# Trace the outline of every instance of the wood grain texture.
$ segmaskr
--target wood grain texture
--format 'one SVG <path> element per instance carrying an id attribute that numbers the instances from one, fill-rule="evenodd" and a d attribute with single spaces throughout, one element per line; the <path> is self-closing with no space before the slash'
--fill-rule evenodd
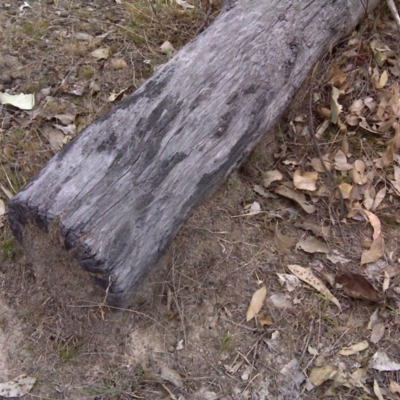
<path id="1" fill-rule="evenodd" d="M 114 281 L 110 288 L 108 300 L 113 305 L 123 305 L 145 276 L 156 263 L 190 212 L 234 169 L 242 162 L 263 135 L 284 111 L 296 90 L 300 86 L 310 69 L 331 43 L 350 31 L 365 14 L 361 0 L 282 0 L 254 1 L 244 0 L 232 5 L 204 32 L 187 45 L 168 63 L 127 99 L 85 129 L 48 162 L 41 172 L 12 199 L 9 206 L 9 215 L 12 231 L 22 243 L 26 232 L 33 224 L 46 231 L 50 225 L 57 227 L 67 250 L 72 252 L 83 268 L 98 277 L 97 281 L 107 287 L 111 275 Z M 378 0 L 369 0 L 370 9 L 378 4 Z"/>

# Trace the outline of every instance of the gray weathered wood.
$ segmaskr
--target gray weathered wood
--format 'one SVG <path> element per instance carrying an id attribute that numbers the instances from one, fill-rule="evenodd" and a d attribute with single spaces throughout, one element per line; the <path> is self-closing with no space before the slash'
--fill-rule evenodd
<path id="1" fill-rule="evenodd" d="M 262 136 L 283 112 L 310 69 L 331 43 L 350 31 L 364 15 L 363 2 L 358 0 L 244 0 L 229 7 L 207 30 L 184 47 L 175 57 L 134 93 L 110 112 L 90 125 L 47 164 L 40 173 L 11 200 L 9 208 L 10 224 L 17 238 L 21 241 L 38 227 L 45 232 L 58 231 L 67 250 L 71 252 L 85 270 L 93 274 L 106 288 L 111 276 L 113 281 L 109 289 L 108 302 L 123 306 L 148 272 L 156 263 L 192 209 L 245 158 Z M 368 0 L 370 10 L 378 4 L 378 0 Z"/>

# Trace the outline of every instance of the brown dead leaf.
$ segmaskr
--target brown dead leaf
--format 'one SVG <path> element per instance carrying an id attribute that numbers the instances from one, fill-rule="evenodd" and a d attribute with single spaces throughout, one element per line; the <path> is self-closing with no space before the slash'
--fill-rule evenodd
<path id="1" fill-rule="evenodd" d="M 379 235 L 376 240 L 374 240 L 370 248 L 370 249 L 363 251 L 361 258 L 361 265 L 374 262 L 376 261 L 384 255 L 384 248 L 385 250 L 384 241 L 382 235 Z"/>
<path id="2" fill-rule="evenodd" d="M 391 380 L 389 386 L 389 391 L 393 394 L 398 393 L 396 394 L 400 394 L 400 385 L 396 382 Z"/>
<path id="3" fill-rule="evenodd" d="M 400 196 L 400 167 L 399 167 L 395 165 L 393 166 L 394 172 L 394 180 L 390 180 L 390 184 L 391 183 L 393 188 L 396 192 L 396 194 Z"/>
<path id="4" fill-rule="evenodd" d="M 372 97 L 368 97 L 363 100 L 364 104 L 369 110 L 370 112 L 374 112 L 377 106 L 376 102 Z"/>
<path id="5" fill-rule="evenodd" d="M 332 86 L 336 86 L 339 87 L 347 80 L 348 76 L 343 71 L 340 67 L 339 65 L 335 64 L 330 68 L 330 73 L 331 77 L 329 82 Z"/>
<path id="6" fill-rule="evenodd" d="M 380 205 L 384 199 L 386 195 L 387 190 L 386 187 L 383 187 L 376 193 L 373 204 L 371 208 L 371 211 L 375 211 Z"/>
<path id="7" fill-rule="evenodd" d="M 350 112 L 358 116 L 362 114 L 363 109 L 365 105 L 363 100 L 359 99 L 358 99 L 354 101 L 350 107 Z"/>
<path id="8" fill-rule="evenodd" d="M 386 269 L 384 272 L 384 278 L 382 286 L 382 291 L 385 292 L 386 292 L 390 285 L 390 276 L 388 271 Z"/>
<path id="9" fill-rule="evenodd" d="M 264 315 L 265 314 L 261 312 L 257 315 L 257 319 L 258 323 L 262 326 L 268 326 L 273 324 L 273 322 L 270 316 Z"/>
<path id="10" fill-rule="evenodd" d="M 247 323 L 249 321 L 257 315 L 260 311 L 264 303 L 267 293 L 267 288 L 263 285 L 261 288 L 255 291 L 250 302 L 250 304 L 246 314 L 246 319 Z"/>
<path id="11" fill-rule="evenodd" d="M 356 354 L 368 348 L 369 346 L 369 344 L 367 340 L 365 340 L 363 341 L 358 343 L 347 347 L 343 347 L 339 352 L 340 356 L 341 355 L 347 356 Z"/>
<path id="12" fill-rule="evenodd" d="M 370 341 L 375 344 L 379 342 L 383 337 L 385 332 L 385 326 L 384 324 L 379 322 L 380 323 L 377 323 L 373 326 L 371 336 Z"/>
<path id="13" fill-rule="evenodd" d="M 277 170 L 271 170 L 273 171 L 268 171 L 263 174 L 264 179 L 263 181 L 263 185 L 266 189 L 267 188 L 271 185 L 272 182 L 278 181 L 283 179 L 283 175 Z"/>
<path id="14" fill-rule="evenodd" d="M 320 173 L 325 173 L 325 170 L 321 161 L 319 158 L 312 158 L 311 161 L 311 165 L 314 169 L 316 171 Z M 322 158 L 323 162 L 324 163 L 327 170 L 330 171 L 331 171 L 331 163 L 329 154 L 325 154 Z"/>
<path id="15" fill-rule="evenodd" d="M 378 302 L 382 300 L 383 296 L 378 292 L 368 280 L 359 274 L 355 274 L 349 271 L 343 266 L 339 266 L 339 270 L 335 279 L 335 283 L 343 285 L 343 290 L 345 294 L 349 297 L 367 300 L 374 302 Z"/>
<path id="16" fill-rule="evenodd" d="M 342 152 L 346 155 L 349 153 L 349 145 L 347 136 L 346 133 L 343 137 L 341 147 Z"/>
<path id="17" fill-rule="evenodd" d="M 308 230 L 314 233 L 315 235 L 320 236 L 324 238 L 328 238 L 330 234 L 330 227 L 326 225 L 324 225 L 316 224 L 310 221 L 304 220 L 300 221 L 295 222 L 294 226 L 297 228 L 303 229 L 304 230 Z"/>
<path id="18" fill-rule="evenodd" d="M 337 372 L 337 368 L 333 366 L 329 365 L 323 365 L 325 366 L 315 367 L 313 368 L 310 374 L 309 379 L 314 386 L 319 386 L 326 381 L 330 379 L 333 379 Z"/>
<path id="19" fill-rule="evenodd" d="M 353 126 L 353 127 L 358 126 L 359 122 L 359 116 L 353 115 L 347 115 L 345 120 L 348 125 Z"/>
<path id="20" fill-rule="evenodd" d="M 162 366 L 161 369 L 160 377 L 164 380 L 165 380 L 171 383 L 177 387 L 183 387 L 184 383 L 182 378 L 178 372 L 166 366 Z"/>
<path id="21" fill-rule="evenodd" d="M 381 234 L 381 223 L 378 217 L 373 213 L 367 210 L 364 210 L 364 212 L 368 219 L 370 223 L 374 230 L 373 235 L 373 240 L 375 241 Z"/>
<path id="22" fill-rule="evenodd" d="M 321 116 L 325 118 L 330 119 L 331 117 L 331 110 L 327 108 L 323 107 L 319 107 L 317 110 L 317 111 L 319 114 Z"/>
<path id="23" fill-rule="evenodd" d="M 316 131 L 315 134 L 315 138 L 318 140 L 320 140 L 325 132 L 328 128 L 330 124 L 330 122 L 329 120 L 325 120 L 323 123 L 318 126 Z"/>
<path id="24" fill-rule="evenodd" d="M 388 74 L 386 70 L 380 75 L 377 67 L 375 67 L 372 74 L 371 79 L 376 89 L 382 89 L 386 84 L 388 80 Z"/>
<path id="25" fill-rule="evenodd" d="M 306 200 L 306 198 L 304 194 L 296 191 L 287 187 L 283 185 L 281 185 L 275 189 L 275 193 L 288 198 L 296 202 L 301 206 L 304 211 L 310 214 L 315 212 L 316 209 L 314 205 Z"/>
<path id="26" fill-rule="evenodd" d="M 334 166 L 336 170 L 343 171 L 348 171 L 352 169 L 353 169 L 353 165 L 348 163 L 346 154 L 344 154 L 342 150 L 338 150 L 334 157 Z"/>
<path id="27" fill-rule="evenodd" d="M 353 165 L 352 174 L 353 182 L 358 185 L 362 185 L 368 182 L 368 178 L 365 174 L 366 165 L 365 164 L 362 160 L 356 160 Z"/>
<path id="28" fill-rule="evenodd" d="M 294 172 L 293 181 L 295 189 L 314 191 L 317 189 L 316 186 L 316 182 L 318 178 L 318 173 L 315 171 L 307 172 L 303 172 L 299 169 L 298 169 Z"/>
<path id="29" fill-rule="evenodd" d="M 335 124 L 337 124 L 339 119 L 339 115 L 342 111 L 342 107 L 339 103 L 338 100 L 340 93 L 339 89 L 333 86 L 332 88 L 331 101 L 331 122 Z"/>
<path id="30" fill-rule="evenodd" d="M 373 387 L 374 393 L 378 399 L 379 400 L 384 400 L 384 398 L 382 394 L 382 392 L 380 388 L 378 383 L 377 382 L 375 378 L 374 380 Z"/>
<path id="31" fill-rule="evenodd" d="M 327 288 L 321 280 L 314 275 L 308 270 L 298 265 L 292 264 L 287 266 L 291 272 L 295 275 L 300 279 L 308 284 L 313 287 L 337 306 L 341 310 L 340 304 L 336 297 L 332 295 L 332 293 Z"/>
<path id="32" fill-rule="evenodd" d="M 326 254 L 330 253 L 330 250 L 327 244 L 315 238 L 309 238 L 307 239 L 303 239 L 299 241 L 296 245 L 296 249 L 300 249 L 299 248 L 308 253 L 317 253 L 317 252 Z"/>
<path id="33" fill-rule="evenodd" d="M 342 198 L 345 199 L 345 200 L 350 198 L 350 194 L 351 194 L 353 188 L 352 185 L 351 185 L 347 183 L 341 183 L 338 187 L 340 191 L 342 194 Z"/>
<path id="34" fill-rule="evenodd" d="M 372 207 L 374 203 L 375 191 L 374 187 L 369 187 L 371 188 L 367 188 L 364 193 L 364 197 L 362 201 L 362 203 L 364 206 L 366 210 L 371 210 Z"/>
<path id="35" fill-rule="evenodd" d="M 268 198 L 272 198 L 276 197 L 275 195 L 265 190 L 262 186 L 258 185 L 254 185 L 253 188 L 254 192 L 258 194 L 263 197 Z"/>
<path id="36" fill-rule="evenodd" d="M 296 241 L 296 239 L 283 234 L 279 230 L 277 224 L 275 231 L 274 239 L 274 243 L 277 249 L 278 250 L 285 253 L 289 253 L 291 249 L 294 245 Z"/>
<path id="37" fill-rule="evenodd" d="M 110 66 L 111 69 L 115 70 L 122 69 L 128 67 L 128 65 L 124 59 L 122 58 L 118 58 L 120 59 L 115 59 L 111 61 Z"/>

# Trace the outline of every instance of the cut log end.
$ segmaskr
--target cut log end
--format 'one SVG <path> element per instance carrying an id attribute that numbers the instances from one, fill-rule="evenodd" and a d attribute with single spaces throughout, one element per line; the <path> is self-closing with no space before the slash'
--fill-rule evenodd
<path id="1" fill-rule="evenodd" d="M 33 221 L 25 220 L 22 228 L 20 221 L 16 218 L 15 207 L 11 202 L 10 207 L 10 225 L 14 234 L 25 250 L 26 257 L 30 260 L 33 267 L 33 272 L 38 284 L 38 290 L 47 290 L 53 297 L 57 301 L 62 304 L 77 303 L 81 302 L 93 304 L 100 304 L 104 302 L 107 292 L 107 286 L 104 290 L 104 282 L 109 278 L 106 276 L 89 273 L 83 269 L 84 265 L 80 264 L 74 255 L 74 249 L 67 251 L 65 249 L 59 227 L 55 222 L 44 228 L 40 228 Z M 119 306 L 122 304 L 121 297 L 110 294 L 107 304 Z M 112 292 L 109 287 L 108 292 Z"/>

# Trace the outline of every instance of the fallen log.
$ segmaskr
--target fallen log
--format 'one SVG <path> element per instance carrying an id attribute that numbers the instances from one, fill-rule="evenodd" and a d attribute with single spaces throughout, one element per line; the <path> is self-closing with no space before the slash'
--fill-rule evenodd
<path id="1" fill-rule="evenodd" d="M 9 220 L 13 233 L 28 251 L 46 252 L 41 259 L 53 260 L 65 253 L 74 257 L 83 269 L 99 283 L 110 305 L 125 305 L 131 294 L 157 262 L 190 212 L 225 178 L 242 162 L 263 135 L 281 115 L 312 66 L 330 45 L 351 31 L 366 11 L 361 0 L 329 0 L 313 1 L 295 0 L 251 1 L 243 0 L 229 6 L 208 29 L 188 44 L 168 63 L 140 88 L 111 111 L 91 124 L 49 161 L 42 171 L 11 200 L 9 206 Z M 51 284 L 62 284 L 64 279 L 74 286 L 73 273 L 64 266 L 41 265 Z M 365 4 L 371 9 L 378 4 L 378 0 L 371 0 Z M 66 272 L 54 271 L 63 267 Z M 84 293 L 86 288 L 77 288 Z"/>

